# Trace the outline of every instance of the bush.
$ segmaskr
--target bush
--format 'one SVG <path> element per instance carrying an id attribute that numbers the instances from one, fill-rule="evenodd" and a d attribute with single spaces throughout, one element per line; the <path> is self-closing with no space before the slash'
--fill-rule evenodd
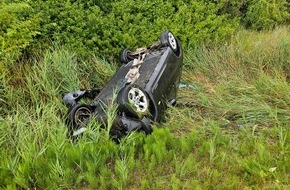
<path id="1" fill-rule="evenodd" d="M 249 6 L 246 14 L 244 18 L 244 21 L 246 25 L 247 26 L 254 29 L 258 30 L 269 29 L 273 28 L 278 25 L 285 24 L 285 23 L 290 21 L 290 15 L 289 8 L 287 11 L 287 6 L 289 7 L 290 4 L 287 0 L 281 0 L 278 2 L 275 0 L 254 0 L 249 3 Z"/>
<path id="2" fill-rule="evenodd" d="M 185 46 L 192 45 L 202 42 L 207 42 L 211 41 L 220 42 L 230 35 L 237 26 L 237 22 L 230 20 L 224 15 L 217 15 L 218 9 L 214 3 L 189 1 L 185 3 L 182 1 L 169 1 L 157 0 L 153 1 L 129 0 L 121 1 L 101 2 L 78 0 L 65 2 L 58 0 L 54 1 L 39 1 L 36 3 L 32 1 L 26 1 L 33 9 L 32 13 L 37 13 L 38 18 L 41 18 L 39 35 L 34 38 L 34 44 L 38 49 L 42 46 L 50 45 L 51 42 L 67 46 L 82 55 L 87 55 L 93 52 L 110 59 L 118 53 L 124 47 L 134 48 L 138 46 L 144 46 L 157 40 L 162 31 L 169 29 L 178 35 Z"/>
<path id="3" fill-rule="evenodd" d="M 249 29 L 260 30 L 264 30 L 271 29 L 279 25 L 285 24 L 289 24 L 290 18 L 290 5 L 289 1 L 285 0 L 278 0 L 280 1 L 272 0 L 222 0 L 217 2 L 216 0 L 212 0 L 219 8 L 219 14 L 225 15 L 226 14 L 230 15 L 231 18 L 239 18 L 242 25 Z"/>
<path id="4" fill-rule="evenodd" d="M 24 50 L 30 53 L 35 50 L 45 49 L 53 44 L 63 45 L 83 56 L 89 55 L 93 53 L 111 61 L 115 59 L 122 48 L 129 48 L 133 49 L 140 46 L 148 45 L 157 40 L 162 31 L 169 29 L 178 36 L 182 43 L 183 47 L 191 47 L 203 43 L 222 43 L 228 39 L 238 26 L 241 23 L 250 28 L 257 29 L 268 29 L 280 24 L 289 22 L 289 4 L 286 0 L 282 0 L 278 2 L 271 0 L 232 0 L 206 0 L 202 1 L 188 0 L 173 0 L 167 1 L 161 0 L 147 1 L 137 0 L 107 1 L 103 0 L 99 1 L 91 0 L 68 0 L 64 2 L 60 0 L 48 1 L 27 1 L 11 0 L 15 3 L 3 4 L 0 7 L 1 15 L 4 19 L 0 21 L 1 42 L 3 53 L 1 60 L 7 62 L 13 62 L 22 54 Z"/>
<path id="5" fill-rule="evenodd" d="M 0 49 L 1 47 L 0 56 L 0 71 L 5 68 L 5 64 L 10 64 L 16 61 L 24 50 L 27 50 L 34 42 L 35 44 L 34 38 L 39 32 L 39 19 L 37 14 L 33 13 L 33 8 L 25 3 L 13 3 L 9 4 L 1 3 L 0 6 Z"/>

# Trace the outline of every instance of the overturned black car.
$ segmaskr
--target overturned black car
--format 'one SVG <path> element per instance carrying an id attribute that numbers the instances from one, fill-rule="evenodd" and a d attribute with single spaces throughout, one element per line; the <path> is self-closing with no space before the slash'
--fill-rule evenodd
<path id="1" fill-rule="evenodd" d="M 117 105 L 117 113 L 110 131 L 112 137 L 118 139 L 124 135 L 133 131 L 143 131 L 147 134 L 152 133 L 152 123 L 159 121 L 168 104 L 174 105 L 176 102 L 176 96 L 182 68 L 183 55 L 180 43 L 170 31 L 166 31 L 161 34 L 160 40 L 146 48 L 140 48 L 133 52 L 127 49 L 122 50 L 120 54 L 120 61 L 122 64 L 115 74 L 102 89 L 98 88 L 94 88 L 86 90 L 78 90 L 64 95 L 63 100 L 65 104 L 69 107 L 66 123 L 68 127 L 68 132 L 70 137 L 74 138 L 83 133 L 86 129 L 86 125 L 90 119 L 95 119 L 103 123 L 103 126 L 106 127 L 107 121 L 106 109 L 112 102 Z M 92 100 L 90 104 L 83 104 L 77 103 L 83 98 L 88 98 Z"/>

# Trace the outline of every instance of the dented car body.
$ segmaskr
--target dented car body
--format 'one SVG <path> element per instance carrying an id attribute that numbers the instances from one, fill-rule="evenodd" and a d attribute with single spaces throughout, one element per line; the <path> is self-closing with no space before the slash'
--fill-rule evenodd
<path id="1" fill-rule="evenodd" d="M 96 88 L 85 90 L 79 90 L 66 94 L 63 98 L 64 103 L 69 107 L 66 123 L 67 124 L 70 137 L 76 137 L 85 131 L 87 122 L 91 119 L 95 119 L 103 123 L 105 128 L 107 124 L 107 119 L 106 108 L 113 103 L 117 105 L 117 114 L 110 131 L 113 138 L 119 138 L 133 131 L 143 131 L 147 134 L 152 133 L 152 123 L 159 122 L 167 107 L 167 104 L 175 105 L 178 86 L 181 75 L 183 54 L 180 43 L 173 35 L 171 31 L 166 31 L 161 34 L 160 40 L 148 47 L 139 49 L 133 52 L 127 49 L 121 50 L 120 57 L 121 66 L 102 89 Z M 82 98 L 87 98 L 91 99 L 91 104 L 78 104 Z"/>

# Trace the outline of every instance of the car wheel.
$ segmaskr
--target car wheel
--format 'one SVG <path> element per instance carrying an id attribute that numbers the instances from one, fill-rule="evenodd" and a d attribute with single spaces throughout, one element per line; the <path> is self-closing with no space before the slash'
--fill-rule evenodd
<path id="1" fill-rule="evenodd" d="M 121 50 L 121 51 L 119 55 L 119 60 L 121 64 L 126 64 L 132 60 L 128 55 L 131 53 L 133 53 L 128 49 L 125 49 Z"/>
<path id="2" fill-rule="evenodd" d="M 119 110 L 128 114 L 133 116 L 140 117 L 140 116 L 148 114 L 149 106 L 149 100 L 146 93 L 138 86 L 136 85 L 129 85 L 120 90 L 118 96 Z"/>
<path id="3" fill-rule="evenodd" d="M 66 120 L 68 128 L 69 133 L 68 135 L 73 138 L 77 137 L 81 134 L 86 130 L 86 125 L 88 122 L 90 118 L 92 113 L 92 109 L 90 106 L 82 104 L 77 104 L 69 109 L 68 114 L 67 120 Z"/>
<path id="4" fill-rule="evenodd" d="M 164 47 L 170 47 L 176 54 L 179 50 L 179 45 L 176 38 L 174 36 L 172 32 L 170 31 L 166 31 L 162 33 L 160 38 L 161 44 Z"/>

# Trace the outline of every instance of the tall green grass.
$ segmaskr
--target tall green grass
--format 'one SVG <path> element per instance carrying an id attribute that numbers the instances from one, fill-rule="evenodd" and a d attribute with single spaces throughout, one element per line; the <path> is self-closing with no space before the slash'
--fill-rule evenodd
<path id="1" fill-rule="evenodd" d="M 290 52 L 290 43 L 289 28 L 281 28 L 271 32 L 260 33 L 243 31 L 232 37 L 232 43 L 218 47 L 209 48 L 203 47 L 197 47 L 193 53 L 189 53 L 185 60 L 187 70 L 185 70 L 183 80 L 192 86 L 192 90 L 181 91 L 182 104 L 190 104 L 203 114 L 196 115 L 199 117 L 205 115 L 201 119 L 205 117 L 214 117 L 219 120 L 224 121 L 226 125 L 232 125 L 241 127 L 248 125 L 256 125 L 266 127 L 272 127 L 278 124 L 289 124 L 290 98 L 289 78 Z"/>
<path id="2" fill-rule="evenodd" d="M 0 103 L 1 107 L 0 120 L 0 187 L 4 189 L 290 189 L 290 153 L 289 108 L 290 102 L 289 69 L 290 29 L 286 27 L 269 32 L 258 32 L 240 31 L 229 44 L 211 47 L 194 47 L 186 51 L 182 80 L 188 87 L 179 90 L 177 107 L 169 107 L 161 123 L 154 126 L 153 134 L 146 136 L 141 133 L 133 133 L 123 138 L 119 145 L 108 138 L 108 130 L 102 130 L 99 124 L 93 121 L 89 123 L 88 130 L 76 143 L 66 138 L 66 127 L 64 123 L 66 108 L 61 102 L 62 94 L 80 88 L 89 88 L 95 85 L 102 86 L 113 75 L 117 65 L 92 57 L 82 61 L 72 53 L 59 49 L 45 52 L 30 63 L 23 63 L 10 75 L 0 75 Z M 114 105 L 109 116 L 114 117 Z"/>

